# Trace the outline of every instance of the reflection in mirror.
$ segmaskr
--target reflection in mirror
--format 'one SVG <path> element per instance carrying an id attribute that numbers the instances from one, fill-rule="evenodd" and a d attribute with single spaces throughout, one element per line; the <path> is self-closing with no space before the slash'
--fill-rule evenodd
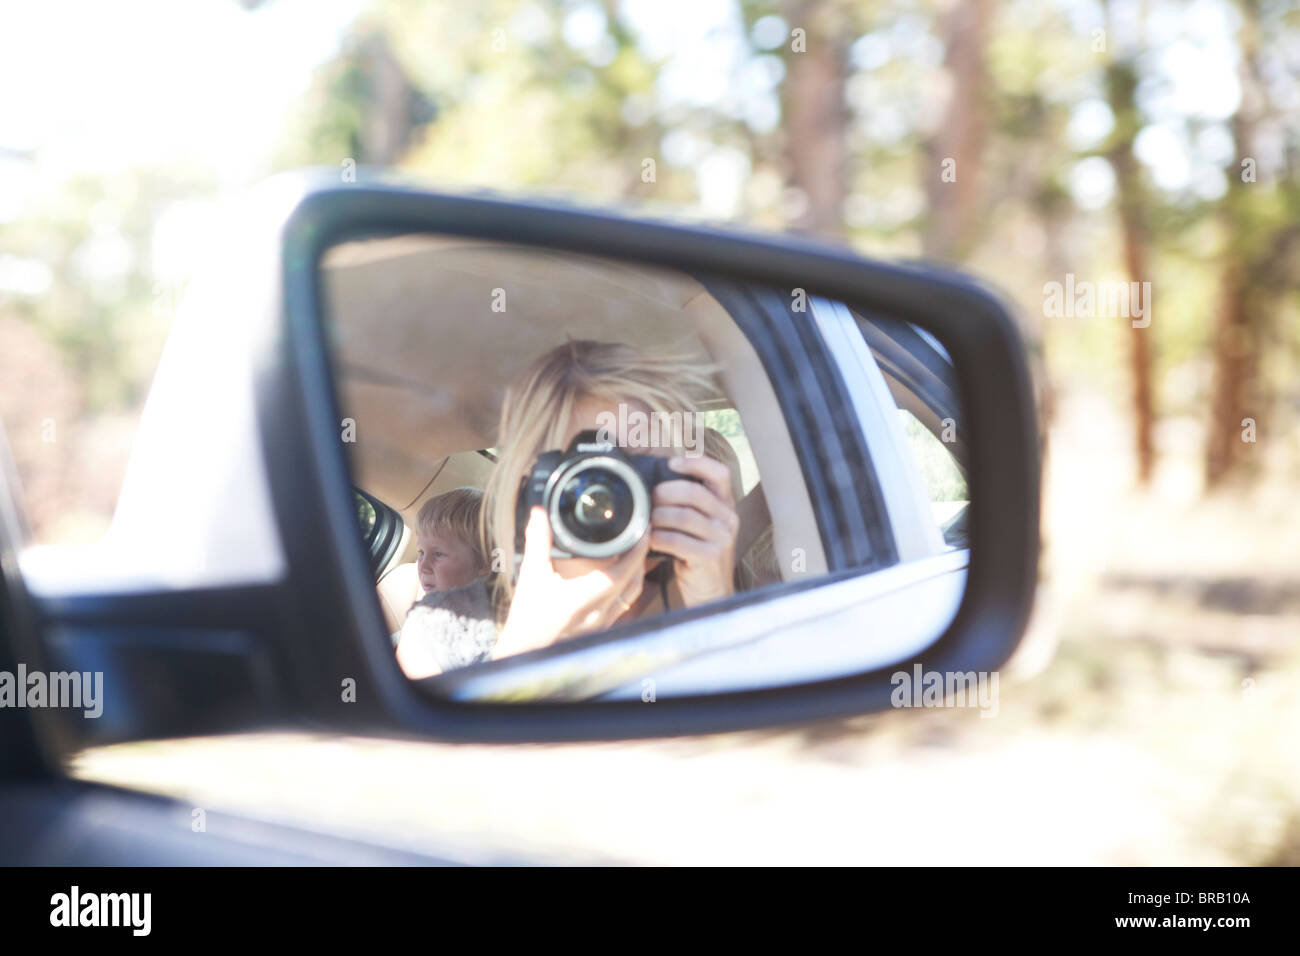
<path id="1" fill-rule="evenodd" d="M 964 590 L 967 564 L 966 441 L 952 364 L 941 343 L 915 325 L 816 296 L 815 290 L 773 288 L 500 242 L 424 235 L 361 238 L 332 247 L 321 260 L 327 329 L 336 371 L 342 434 L 356 485 L 356 505 L 393 651 L 404 672 L 434 693 L 471 701 L 643 699 L 766 687 L 843 676 L 904 660 L 932 643 L 952 621 Z"/>

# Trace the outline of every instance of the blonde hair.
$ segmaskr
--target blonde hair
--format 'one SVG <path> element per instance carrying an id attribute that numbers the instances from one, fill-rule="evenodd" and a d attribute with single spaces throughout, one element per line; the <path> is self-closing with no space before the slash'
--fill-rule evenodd
<path id="1" fill-rule="evenodd" d="M 486 488 L 483 515 L 484 548 L 492 553 L 494 566 L 504 572 L 496 578 L 496 601 L 500 614 L 507 610 L 514 591 L 515 513 L 520 482 L 541 452 L 567 447 L 574 406 L 587 397 L 616 403 L 640 402 L 653 413 L 697 413 L 700 402 L 718 394 L 712 366 L 688 357 L 649 353 L 621 343 L 570 340 L 539 357 L 506 392 L 498 430 L 499 458 Z"/>
<path id="2" fill-rule="evenodd" d="M 485 552 L 482 545 L 481 530 L 484 493 L 475 487 L 460 487 L 431 498 L 422 505 L 417 514 L 416 523 L 417 533 L 436 534 L 444 530 L 472 549 L 479 565 L 486 567 Z"/>

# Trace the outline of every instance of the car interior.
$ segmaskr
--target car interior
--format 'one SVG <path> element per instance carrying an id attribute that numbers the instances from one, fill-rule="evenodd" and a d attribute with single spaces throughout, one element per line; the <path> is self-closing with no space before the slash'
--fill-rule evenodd
<path id="1" fill-rule="evenodd" d="M 323 257 L 321 269 L 341 417 L 353 427 L 347 444 L 356 488 L 372 508 L 390 509 L 405 525 L 400 542 L 385 553 L 375 550 L 377 578 L 415 559 L 413 523 L 421 505 L 432 497 L 461 486 L 484 488 L 493 465 L 498 419 L 506 387 L 538 356 L 569 338 L 623 342 L 695 358 L 716 367 L 717 394 L 704 405 L 706 425 L 715 412 L 740 425 L 726 435 L 711 428 L 705 443 L 723 438 L 739 464 L 737 560 L 747 589 L 779 582 L 794 574 L 773 556 L 804 549 L 804 572 L 824 573 L 828 563 L 787 423 L 759 358 L 735 322 L 699 280 L 682 273 L 625 264 L 588 256 L 457 237 L 402 235 L 358 239 L 333 246 Z M 373 529 L 375 520 L 363 505 L 364 525 Z"/>

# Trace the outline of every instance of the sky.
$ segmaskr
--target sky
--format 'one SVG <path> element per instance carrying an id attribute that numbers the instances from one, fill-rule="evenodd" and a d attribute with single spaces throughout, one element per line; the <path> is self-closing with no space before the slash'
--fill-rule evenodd
<path id="1" fill-rule="evenodd" d="M 279 0 L 250 15 L 233 0 L 130 0 L 108 4 L 94 0 L 43 0 L 7 6 L 0 46 L 0 152 L 35 152 L 43 172 L 56 176 L 73 172 L 109 172 L 129 166 L 192 160 L 212 166 L 223 182 L 242 182 L 264 166 L 286 112 L 309 85 L 313 69 L 337 49 L 342 32 L 362 8 L 365 0 Z"/>

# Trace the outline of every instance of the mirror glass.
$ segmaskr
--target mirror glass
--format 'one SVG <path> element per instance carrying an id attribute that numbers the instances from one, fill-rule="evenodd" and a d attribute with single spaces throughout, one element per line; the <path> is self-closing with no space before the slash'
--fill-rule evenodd
<path id="1" fill-rule="evenodd" d="M 321 258 L 321 278 L 343 441 L 353 474 L 353 496 L 387 636 L 405 673 L 435 693 L 463 701 L 614 700 L 725 692 L 840 677 L 904 660 L 933 642 L 951 622 L 965 589 L 967 563 L 966 437 L 951 360 L 939 341 L 912 324 L 799 287 L 767 287 L 610 259 L 493 241 L 419 234 L 365 237 L 335 245 Z"/>

